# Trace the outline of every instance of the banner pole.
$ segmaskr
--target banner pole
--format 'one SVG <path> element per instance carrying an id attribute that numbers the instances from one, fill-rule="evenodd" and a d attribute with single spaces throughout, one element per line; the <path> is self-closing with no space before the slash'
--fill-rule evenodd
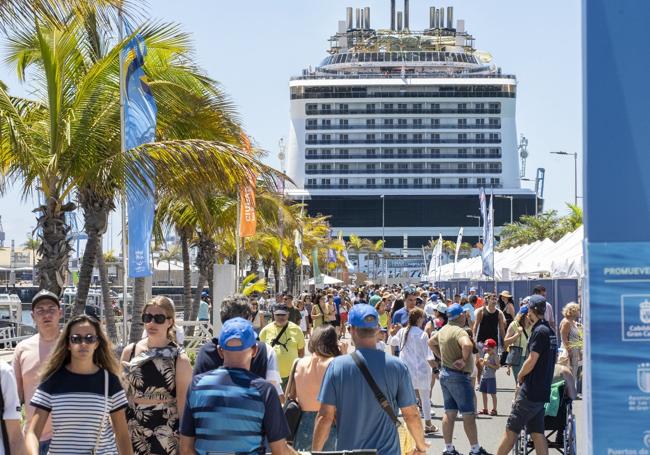
<path id="1" fill-rule="evenodd" d="M 127 256 L 128 252 L 127 235 L 127 199 L 124 193 L 121 198 L 122 257 L 122 267 L 123 271 L 122 282 L 122 292 L 123 296 L 122 309 L 122 336 L 122 340 L 123 346 L 126 346 L 128 338 L 128 326 L 127 322 L 128 308 L 128 260 Z M 119 55 L 120 93 L 120 141 L 121 153 L 125 154 L 125 116 L 124 93 L 124 57 L 121 50 Z M 119 41 L 122 42 L 124 38 L 124 32 L 123 28 L 124 22 L 122 9 L 118 6 L 118 17 Z"/>
<path id="2" fill-rule="evenodd" d="M 240 263 L 240 244 L 241 240 L 240 236 L 241 216 L 241 197 L 238 192 L 237 201 L 237 207 L 236 230 L 235 234 L 236 252 L 236 257 L 235 288 L 235 292 L 239 292 L 239 285 Z"/>

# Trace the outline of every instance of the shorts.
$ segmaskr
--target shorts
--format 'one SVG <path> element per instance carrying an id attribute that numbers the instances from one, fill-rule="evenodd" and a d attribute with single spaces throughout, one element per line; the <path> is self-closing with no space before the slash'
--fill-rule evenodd
<path id="1" fill-rule="evenodd" d="M 474 402 L 475 396 L 474 390 L 471 383 L 470 375 L 448 369 L 443 367 L 440 373 L 439 379 L 443 394 L 443 404 L 445 412 L 459 411 L 464 415 L 472 415 L 476 413 Z"/>
<path id="2" fill-rule="evenodd" d="M 480 392 L 490 394 L 496 394 L 497 392 L 496 382 L 496 378 L 488 378 L 482 377 L 480 382 L 480 386 L 479 388 Z"/>
<path id="3" fill-rule="evenodd" d="M 346 324 L 348 320 L 348 313 L 346 312 L 340 314 L 340 320 L 342 324 Z"/>
<path id="4" fill-rule="evenodd" d="M 537 433 L 544 434 L 545 426 L 544 420 L 545 410 L 544 402 L 534 402 L 527 399 L 521 392 L 518 393 L 512 408 L 511 413 L 507 420 L 506 428 L 514 433 L 519 434 L 525 426 L 528 433 Z"/>

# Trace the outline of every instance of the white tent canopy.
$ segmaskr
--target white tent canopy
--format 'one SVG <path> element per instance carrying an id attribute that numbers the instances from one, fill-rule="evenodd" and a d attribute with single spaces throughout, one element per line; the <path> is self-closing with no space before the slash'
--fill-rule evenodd
<path id="1" fill-rule="evenodd" d="M 323 281 L 323 284 L 330 285 L 343 283 L 343 281 L 333 277 L 327 275 L 321 274 L 321 277 Z M 315 285 L 315 283 L 314 278 L 311 278 L 308 282 L 309 285 Z"/>
<path id="2" fill-rule="evenodd" d="M 515 278 L 522 278 L 547 274 L 555 278 L 573 278 L 583 276 L 583 251 L 584 229 L 581 227 L 566 235 L 556 242 L 546 239 L 495 253 L 495 275 L 497 280 Z M 483 279 L 481 256 L 460 260 L 454 267 L 454 263 L 444 264 L 436 274 L 441 281 L 452 279 Z"/>

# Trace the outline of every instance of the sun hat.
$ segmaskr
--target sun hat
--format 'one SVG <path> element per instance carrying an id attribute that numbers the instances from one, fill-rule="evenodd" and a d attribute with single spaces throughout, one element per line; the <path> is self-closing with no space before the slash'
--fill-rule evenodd
<path id="1" fill-rule="evenodd" d="M 357 328 L 375 328 L 378 326 L 379 316 L 374 307 L 368 304 L 357 304 L 352 307 L 348 314 L 348 324 Z"/>
<path id="2" fill-rule="evenodd" d="M 437 306 L 432 303 L 427 303 L 424 308 L 425 313 L 429 316 L 433 316 Z"/>
<path id="3" fill-rule="evenodd" d="M 251 322 L 239 317 L 228 320 L 224 323 L 219 338 L 219 347 L 226 351 L 242 351 L 250 348 L 256 344 L 256 335 Z"/>
<path id="4" fill-rule="evenodd" d="M 276 305 L 275 306 L 273 310 L 274 315 L 275 314 L 286 315 L 289 313 L 289 309 L 287 305 L 283 303 Z"/>
<path id="5" fill-rule="evenodd" d="M 448 307 L 443 303 L 441 302 L 437 304 L 436 309 L 438 312 L 443 313 L 447 313 L 448 311 Z"/>
<path id="6" fill-rule="evenodd" d="M 505 290 L 501 292 L 500 295 L 501 296 L 508 298 L 511 298 L 512 296 L 508 290 Z"/>

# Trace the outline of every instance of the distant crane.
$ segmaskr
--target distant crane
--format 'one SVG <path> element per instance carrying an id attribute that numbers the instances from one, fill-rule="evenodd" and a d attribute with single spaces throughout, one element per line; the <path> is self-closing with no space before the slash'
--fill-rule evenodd
<path id="1" fill-rule="evenodd" d="M 518 146 L 519 154 L 521 159 L 520 174 L 520 178 L 524 178 L 526 174 L 526 160 L 529 155 L 527 149 L 528 143 L 528 139 L 522 134 L 520 137 L 520 142 Z"/>

